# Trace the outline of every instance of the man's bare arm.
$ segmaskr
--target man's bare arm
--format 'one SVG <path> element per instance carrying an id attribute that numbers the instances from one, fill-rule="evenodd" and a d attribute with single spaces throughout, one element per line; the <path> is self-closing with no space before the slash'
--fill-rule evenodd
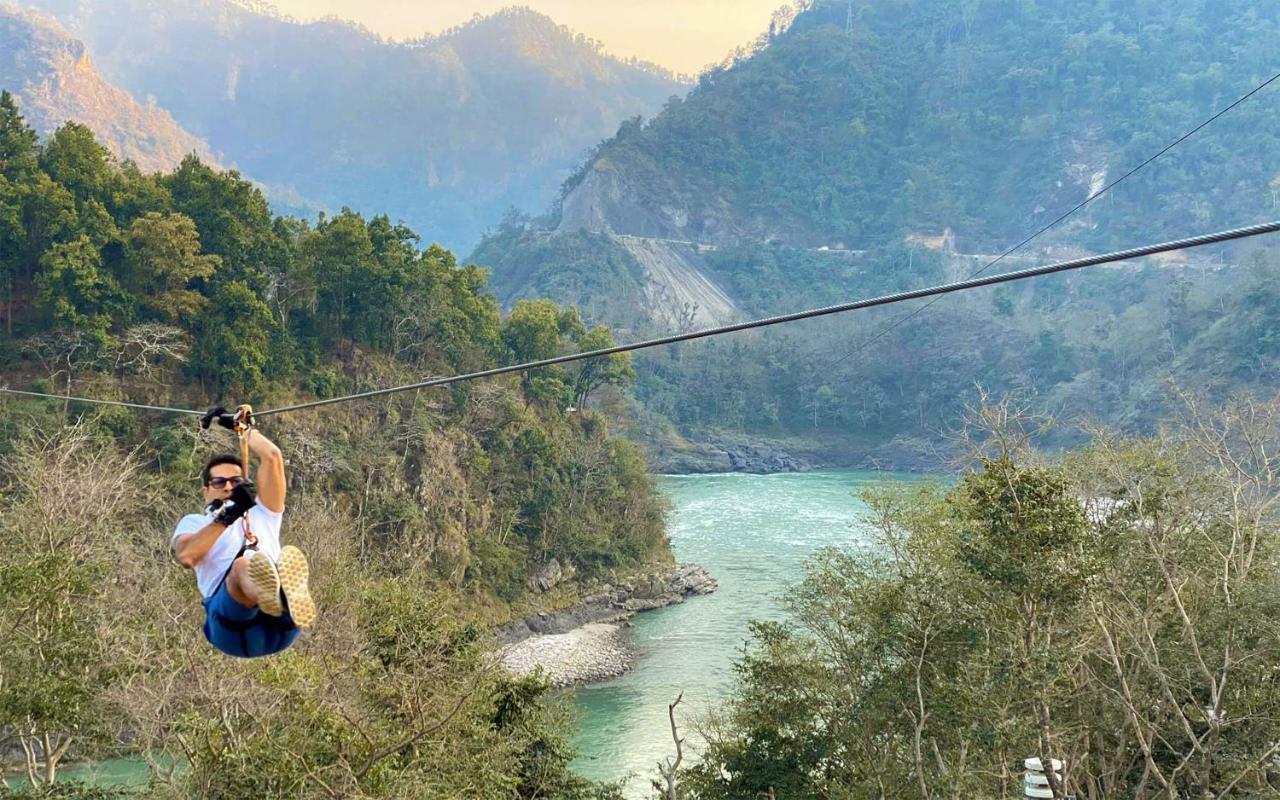
<path id="1" fill-rule="evenodd" d="M 279 448 L 257 429 L 253 429 L 249 436 L 249 449 L 258 458 L 259 464 L 256 483 L 258 503 L 273 512 L 280 513 L 284 509 L 287 489 L 283 455 Z"/>
<path id="2" fill-rule="evenodd" d="M 184 567 L 190 569 L 195 567 L 214 545 L 227 526 L 217 522 L 212 522 L 195 532 L 181 535 L 175 538 L 172 547 L 174 558 Z"/>

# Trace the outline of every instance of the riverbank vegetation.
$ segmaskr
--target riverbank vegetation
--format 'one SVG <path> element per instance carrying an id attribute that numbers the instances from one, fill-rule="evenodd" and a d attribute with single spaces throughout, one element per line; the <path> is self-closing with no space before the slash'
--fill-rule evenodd
<path id="1" fill-rule="evenodd" d="M 875 797 L 920 799 L 1020 795 L 1022 758 L 1061 758 L 1067 769 L 1055 796 L 1089 798 L 1277 796 L 1280 704 L 1274 657 L 1280 644 L 1280 516 L 1280 398 L 1265 402 L 1242 396 L 1215 407 L 1183 395 L 1183 415 L 1146 439 L 1092 430 L 1089 445 L 1063 456 L 1047 457 L 1030 446 L 1045 427 L 1004 403 L 982 408 L 969 443 L 971 465 L 953 486 L 872 492 L 867 498 L 876 548 L 823 553 L 790 595 L 791 624 L 760 623 L 737 669 L 736 688 L 729 703 L 703 726 L 705 757 L 682 777 L 680 797 L 704 800 L 756 797 Z"/>
<path id="2" fill-rule="evenodd" d="M 626 357 L 272 418 L 262 426 L 285 452 L 291 484 L 284 537 L 309 553 L 322 616 L 315 632 L 281 657 L 242 664 L 215 653 L 199 633 L 203 617 L 192 577 L 172 563 L 167 544 L 175 521 L 199 505 L 198 472 L 208 455 L 235 449 L 226 432 L 199 432 L 194 418 L 9 396 L 0 403 L 0 755 L 35 785 L 56 784 L 59 767 L 72 760 L 124 754 L 150 763 L 153 797 L 593 797 L 604 790 L 569 773 L 565 713 L 540 680 L 511 680 L 495 667 L 485 638 L 488 627 L 531 609 L 527 578 L 554 558 L 586 578 L 670 559 L 660 502 L 637 452 L 611 433 L 610 406 L 621 402 L 632 375 Z M 607 328 L 587 329 L 574 310 L 532 300 L 501 318 L 481 272 L 384 217 L 368 219 L 349 211 L 312 222 L 273 215 L 253 184 L 190 159 L 166 176 L 115 163 L 87 129 L 70 123 L 40 143 L 6 93 L 0 103 L 0 380 L 13 387 L 187 408 L 242 402 L 273 406 L 605 346 L 613 341 Z"/>

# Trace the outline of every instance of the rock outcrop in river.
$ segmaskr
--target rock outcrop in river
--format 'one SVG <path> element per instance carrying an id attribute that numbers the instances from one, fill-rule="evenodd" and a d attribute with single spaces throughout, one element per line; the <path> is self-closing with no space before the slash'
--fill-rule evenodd
<path id="1" fill-rule="evenodd" d="M 575 606 L 557 612 L 540 612 L 498 627 L 494 632 L 499 645 L 498 656 L 505 667 L 514 674 L 526 675 L 541 667 L 555 686 L 567 686 L 615 677 L 629 670 L 634 660 L 634 650 L 619 627 L 637 613 L 684 602 L 688 597 L 713 593 L 718 587 L 717 582 L 701 565 L 687 564 L 644 575 L 613 585 L 607 584 Z"/>

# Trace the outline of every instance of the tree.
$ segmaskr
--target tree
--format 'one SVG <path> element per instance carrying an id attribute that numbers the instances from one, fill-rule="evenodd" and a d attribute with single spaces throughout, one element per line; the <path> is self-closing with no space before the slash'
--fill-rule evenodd
<path id="1" fill-rule="evenodd" d="M 208 304 L 207 298 L 191 287 L 197 280 L 208 282 L 222 261 L 217 255 L 201 255 L 199 235 L 191 219 L 181 214 L 162 215 L 152 211 L 133 221 L 125 236 L 125 256 L 127 268 L 126 286 L 139 297 L 147 308 L 163 319 L 174 322 L 195 317 L 204 311 Z"/>
<path id="2" fill-rule="evenodd" d="M 190 349 L 189 336 L 181 329 L 160 323 L 151 322 L 133 326 L 123 331 L 117 338 L 117 350 L 112 367 L 122 377 L 127 374 L 136 374 L 148 379 L 157 379 L 166 361 L 179 364 L 187 362 Z"/>
<path id="3" fill-rule="evenodd" d="M 0 92 L 0 174 L 12 181 L 19 182 L 26 180 L 37 168 L 38 150 L 38 137 L 35 131 L 26 124 L 19 111 L 16 99 L 7 89 Z"/>
<path id="4" fill-rule="evenodd" d="M 88 127 L 76 122 L 67 122 L 52 135 L 41 152 L 40 166 L 49 177 L 69 191 L 80 205 L 92 199 L 101 204 L 109 200 L 109 192 L 115 177 L 114 157 L 104 145 L 98 142 L 93 132 Z"/>
<path id="5" fill-rule="evenodd" d="M 378 285 L 369 285 L 371 276 L 376 273 L 373 257 L 374 246 L 363 217 L 345 208 L 342 213 L 328 220 L 321 220 L 307 238 L 304 250 L 309 261 L 307 268 L 314 282 L 318 333 L 322 341 L 330 343 L 339 338 L 352 338 L 357 328 L 365 324 L 360 318 L 368 309 L 361 300 L 366 288 L 380 299 L 386 300 Z"/>
<path id="6" fill-rule="evenodd" d="M 38 304 L 58 329 L 80 333 L 105 344 L 114 316 L 122 310 L 123 300 L 121 289 L 114 279 L 104 271 L 100 252 L 87 236 L 81 236 L 72 242 L 55 245 L 40 259 L 40 271 L 36 278 Z"/>
<path id="7" fill-rule="evenodd" d="M 220 172 L 204 164 L 194 155 L 188 155 L 177 170 L 163 179 L 162 184 L 172 197 L 173 209 L 191 218 L 196 224 L 204 252 L 222 257 L 225 278 L 244 282 L 256 291 L 265 291 L 267 284 L 266 268 L 271 262 L 278 243 L 273 228 L 270 207 L 261 191 L 234 171 Z"/>
<path id="8" fill-rule="evenodd" d="M 953 487 L 906 487 L 867 494 L 877 548 L 822 553 L 790 597 L 791 621 L 755 625 L 752 646 L 737 666 L 734 699 L 708 724 L 703 762 L 690 770 L 683 786 L 700 800 L 763 796 L 937 798 L 1004 796 L 1016 791 L 1009 765 L 1031 755 L 1065 761 L 1064 781 L 1051 785 L 1054 796 L 1160 798 L 1270 795 L 1271 767 L 1280 746 L 1280 695 L 1267 654 L 1280 644 L 1274 504 L 1280 501 L 1280 396 L 1266 402 L 1243 398 L 1216 409 L 1191 400 L 1185 417 L 1148 440 L 1097 433 L 1091 445 L 1057 463 L 1028 449 L 1017 420 L 999 411 L 983 415 L 1002 424 L 985 438 L 980 462 Z"/>
<path id="9" fill-rule="evenodd" d="M 19 263 L 20 269 L 28 278 L 41 258 L 52 245 L 68 241 L 79 235 L 79 219 L 74 198 L 69 191 L 40 171 L 23 191 L 23 225 L 25 232 L 24 249 Z"/>
<path id="10" fill-rule="evenodd" d="M 50 436 L 31 435 L 6 459 L 0 531 L 7 545 L 0 552 L 0 633 L 8 646 L 0 649 L 0 728 L 13 734 L 21 747 L 28 779 L 35 787 L 53 784 L 61 761 L 75 748 L 83 750 L 108 733 L 104 693 L 116 678 L 103 632 L 110 614 L 106 596 L 112 572 L 120 567 L 111 556 L 126 550 L 111 540 L 119 533 L 101 520 L 126 514 L 137 507 L 145 484 L 134 460 L 122 459 L 112 448 L 94 440 L 85 425 Z"/>
<path id="11" fill-rule="evenodd" d="M 22 222 L 22 211 L 23 199 L 20 188 L 0 173 L 0 279 L 4 284 L 5 331 L 7 336 L 12 336 L 13 298 L 14 286 L 18 273 L 20 259 L 24 249 L 25 232 Z"/>
<path id="12" fill-rule="evenodd" d="M 125 410 L 22 397 L 0 431 L 0 749 L 24 763 L 38 784 L 58 779 L 65 761 L 123 755 L 147 760 L 157 796 L 208 798 L 249 795 L 426 799 L 467 796 L 621 800 L 616 788 L 596 787 L 572 773 L 566 708 L 541 680 L 509 680 L 493 671 L 486 635 L 492 611 L 522 598 L 526 570 L 537 549 L 574 557 L 581 575 L 668 559 L 661 506 L 638 452 L 610 435 L 601 415 L 567 416 L 529 396 L 568 401 L 564 369 L 535 377 L 526 395 L 509 381 L 390 397 L 371 416 L 368 405 L 334 407 L 320 429 L 304 425 L 281 441 L 298 476 L 291 534 L 316 566 L 316 590 L 335 624 L 269 664 L 231 664 L 204 643 L 189 575 L 174 570 L 164 551 L 176 508 L 193 503 L 192 478 L 214 442 L 192 425 Z M 70 129 L 50 158 L 58 180 L 36 169 L 23 179 L 0 177 L 0 256 L 17 263 L 18 341 L 2 343 L 16 380 L 45 392 L 74 379 L 89 397 L 187 405 L 172 398 L 234 394 L 236 400 L 353 388 L 411 380 L 424 372 L 490 368 L 507 359 L 499 310 L 482 271 L 436 245 L 420 251 L 412 231 L 385 218 L 343 214 L 319 237 L 305 221 L 270 218 L 251 185 L 190 160 L 176 175 L 149 178 L 111 164 L 99 196 L 90 152 Z M 317 255 L 350 272 L 343 293 L 326 297 L 325 313 L 346 302 L 345 319 L 329 329 L 361 345 L 396 342 L 395 359 L 357 347 L 338 354 L 321 339 L 318 293 L 334 288 Z M 548 348 L 560 353 L 594 342 L 575 311 L 550 306 Z M 41 786 L 17 796 L 105 800 L 115 792 Z M 53 436 L 31 432 L 43 424 L 61 428 L 70 411 L 79 422 Z"/>
<path id="13" fill-rule="evenodd" d="M 271 336 L 275 323 L 268 306 L 242 281 L 231 281 L 218 284 L 209 308 L 199 322 L 197 343 L 190 362 L 191 370 L 203 381 L 209 381 L 219 396 L 227 392 L 252 393 L 263 389 L 270 355 Z"/>
<path id="14" fill-rule="evenodd" d="M 561 322 L 572 326 L 575 317 L 564 319 L 557 304 L 548 300 L 522 300 L 517 302 L 502 326 L 502 340 L 516 363 L 525 363 L 553 357 L 561 353 Z M 572 388 L 565 383 L 563 370 L 552 367 L 526 371 L 522 375 L 522 383 L 527 394 L 533 399 L 563 407 L 573 402 Z"/>
<path id="15" fill-rule="evenodd" d="M 584 406 L 592 393 L 604 385 L 625 386 L 635 379 L 635 374 L 630 353 L 618 353 L 577 362 L 577 372 L 573 380 L 574 396 L 579 407 Z M 577 338 L 576 345 L 580 352 L 585 352 L 611 348 L 616 344 L 608 328 L 604 326 L 598 326 Z"/>
<path id="16" fill-rule="evenodd" d="M 560 352 L 560 308 L 551 300 L 522 300 L 517 302 L 502 326 L 502 339 L 517 363 L 521 363 L 552 358 Z"/>

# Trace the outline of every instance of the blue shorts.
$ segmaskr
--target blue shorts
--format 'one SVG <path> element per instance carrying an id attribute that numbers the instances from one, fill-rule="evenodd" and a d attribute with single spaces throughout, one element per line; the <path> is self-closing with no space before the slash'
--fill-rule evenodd
<path id="1" fill-rule="evenodd" d="M 208 641 L 218 650 L 228 655 L 241 658 L 252 658 L 273 655 L 291 646 L 301 632 L 287 611 L 282 617 L 274 617 L 261 612 L 258 608 L 248 608 L 237 602 L 230 594 L 224 578 L 215 593 L 202 601 L 207 614 L 203 630 Z"/>

